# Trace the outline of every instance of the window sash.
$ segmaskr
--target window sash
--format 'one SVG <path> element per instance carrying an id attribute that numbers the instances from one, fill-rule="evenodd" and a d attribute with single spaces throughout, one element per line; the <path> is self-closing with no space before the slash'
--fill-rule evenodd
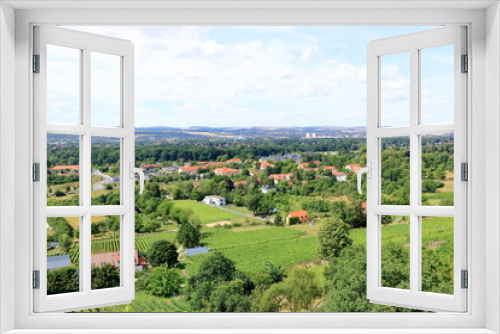
<path id="1" fill-rule="evenodd" d="M 40 163 L 40 182 L 34 183 L 34 270 L 40 270 L 40 289 L 34 290 L 34 312 L 66 311 L 92 308 L 104 305 L 127 303 L 134 298 L 134 179 L 130 177 L 129 162 L 135 162 L 135 139 L 133 99 L 133 46 L 129 41 L 73 31 L 68 29 L 41 26 L 34 28 L 34 54 L 40 54 L 40 73 L 34 74 L 34 161 Z M 56 45 L 80 50 L 80 124 L 72 125 L 47 123 L 47 45 Z M 51 295 L 47 295 L 47 264 L 46 243 L 47 237 L 45 221 L 47 217 L 64 217 L 75 216 L 80 217 L 80 232 L 79 241 L 80 253 L 79 270 L 80 292 L 75 292 Z M 47 207 L 46 193 L 47 185 L 47 133 L 78 135 L 80 152 L 79 172 L 80 206 Z M 121 60 L 121 128 L 112 128 L 96 127 L 91 125 L 90 91 L 91 69 L 90 58 L 93 51 L 119 56 Z M 91 290 L 91 217 L 98 215 L 121 215 L 120 247 L 122 262 L 120 269 L 120 287 L 97 290 Z M 91 138 L 94 136 L 114 137 L 120 139 L 120 188 L 121 204 L 112 206 L 91 206 Z"/>
<path id="2" fill-rule="evenodd" d="M 459 181 L 460 164 L 467 161 L 467 76 L 460 72 L 460 54 L 467 54 L 466 43 L 466 28 L 456 26 L 436 29 L 373 41 L 368 46 L 367 83 L 368 87 L 367 160 L 372 165 L 372 177 L 368 179 L 367 188 L 367 297 L 372 302 L 387 305 L 434 311 L 452 311 L 465 312 L 467 308 L 467 289 L 461 289 L 460 271 L 467 268 L 467 183 Z M 420 124 L 420 64 L 419 57 L 420 49 L 435 47 L 454 43 L 454 100 L 454 124 Z M 454 218 L 454 296 L 420 291 L 421 277 L 421 237 L 420 220 L 422 216 L 441 216 Z M 454 133 L 454 166 L 455 174 L 453 207 L 433 207 L 420 205 L 421 199 L 421 134 Z M 383 128 L 380 122 L 381 117 L 380 88 L 380 56 L 410 51 L 410 126 Z M 381 215 L 410 215 L 410 290 L 381 287 Z M 408 136 L 410 140 L 410 206 L 381 205 L 381 138 L 393 137 Z"/>

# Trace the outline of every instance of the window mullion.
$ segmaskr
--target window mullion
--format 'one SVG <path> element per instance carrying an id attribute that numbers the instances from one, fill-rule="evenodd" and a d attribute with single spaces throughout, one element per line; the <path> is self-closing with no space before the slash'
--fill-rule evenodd
<path id="1" fill-rule="evenodd" d="M 420 153 L 419 136 L 414 132 L 419 123 L 419 88 L 420 84 L 419 79 L 419 50 L 413 47 L 410 51 L 410 143 L 410 208 L 411 212 L 410 217 L 410 290 L 413 294 L 419 290 L 420 274 L 420 241 L 419 224 L 420 218 L 415 214 L 414 209 L 420 204 L 419 200 L 420 192 Z"/>

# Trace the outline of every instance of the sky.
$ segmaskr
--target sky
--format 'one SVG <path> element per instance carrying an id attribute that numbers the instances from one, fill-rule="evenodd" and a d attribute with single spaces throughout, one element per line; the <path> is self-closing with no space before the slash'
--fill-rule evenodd
<path id="1" fill-rule="evenodd" d="M 223 27 L 209 26 L 123 27 L 108 26 L 102 27 L 68 27 L 68 28 L 130 40 L 135 46 L 135 122 L 137 127 L 156 126 L 188 127 L 195 126 L 357 126 L 366 126 L 366 46 L 372 40 L 429 29 L 434 27 L 333 27 L 321 26 L 303 27 L 267 26 Z M 422 119 L 432 123 L 452 122 L 453 100 L 453 46 L 446 46 L 427 50 L 422 61 Z M 382 126 L 408 125 L 409 115 L 409 58 L 407 53 L 382 57 Z M 77 71 L 78 57 L 65 55 L 69 52 L 57 51 L 48 59 L 49 73 L 52 67 L 54 74 L 48 76 L 48 122 L 73 123 L 78 114 L 77 86 L 60 77 Z M 92 125 L 118 126 L 119 72 L 114 56 L 96 55 L 92 57 Z"/>

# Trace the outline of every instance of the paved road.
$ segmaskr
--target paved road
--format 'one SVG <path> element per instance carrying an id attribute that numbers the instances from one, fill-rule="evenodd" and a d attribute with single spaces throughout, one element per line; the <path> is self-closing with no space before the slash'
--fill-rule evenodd
<path id="1" fill-rule="evenodd" d="M 210 206 L 226 211 L 230 212 L 243 216 L 247 217 L 252 218 L 258 219 L 263 221 L 266 220 L 266 219 L 259 217 L 248 214 L 245 214 L 240 212 L 234 211 L 225 207 L 219 206 L 210 205 Z"/>
<path id="2" fill-rule="evenodd" d="M 103 181 L 100 181 L 93 184 L 92 190 L 100 190 L 105 189 L 105 185 L 110 183 L 114 183 L 115 182 L 111 176 L 104 174 L 98 170 L 92 170 L 92 175 L 95 175 L 103 177 Z"/>

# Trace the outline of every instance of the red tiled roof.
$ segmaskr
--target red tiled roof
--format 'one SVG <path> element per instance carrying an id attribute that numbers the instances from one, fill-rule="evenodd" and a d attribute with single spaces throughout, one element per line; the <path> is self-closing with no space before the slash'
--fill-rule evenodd
<path id="1" fill-rule="evenodd" d="M 237 162 L 241 163 L 242 161 L 241 159 L 237 158 L 233 158 L 229 160 L 228 159 L 227 163 L 236 162 Z"/>
<path id="2" fill-rule="evenodd" d="M 242 185 L 246 185 L 247 183 L 247 181 L 236 181 L 238 182 L 234 182 L 233 185 L 235 186 Z"/>
<path id="3" fill-rule="evenodd" d="M 346 175 L 345 174 L 345 173 L 338 172 L 338 171 L 334 169 L 333 171 L 332 169 L 332 174 L 336 176 Z"/>
<path id="4" fill-rule="evenodd" d="M 316 166 L 320 164 L 321 162 L 317 160 L 316 161 L 308 162 L 303 163 L 299 164 L 299 167 L 304 168 L 308 168 L 309 164 L 312 163 Z"/>
<path id="5" fill-rule="evenodd" d="M 207 168 L 210 167 L 214 167 L 223 166 L 227 164 L 227 162 L 209 162 L 203 167 Z"/>
<path id="6" fill-rule="evenodd" d="M 203 168 L 203 166 L 194 166 L 192 167 L 183 167 L 179 168 L 179 171 L 190 171 L 197 170 L 201 168 Z"/>
<path id="7" fill-rule="evenodd" d="M 232 174 L 237 174 L 241 173 L 241 171 L 237 169 L 235 169 L 223 167 L 224 168 L 217 168 L 213 171 L 216 173 L 219 173 L 223 175 Z"/>
<path id="8" fill-rule="evenodd" d="M 362 167 L 358 164 L 349 164 L 346 166 L 346 170 L 348 167 L 352 170 L 360 170 Z"/>
<path id="9" fill-rule="evenodd" d="M 273 180 L 287 180 L 287 178 L 292 176 L 294 174 L 292 173 L 287 173 L 283 174 L 272 174 L 268 177 L 275 179 Z"/>
<path id="10" fill-rule="evenodd" d="M 323 169 L 327 170 L 331 170 L 329 169 L 334 170 L 337 168 L 334 166 L 327 166 L 323 167 Z"/>
<path id="11" fill-rule="evenodd" d="M 79 165 L 59 165 L 49 169 L 52 170 L 79 170 Z"/>
<path id="12" fill-rule="evenodd" d="M 268 161 L 262 161 L 261 164 L 261 168 L 265 168 L 264 169 L 268 167 L 275 167 L 275 165 L 267 162 Z"/>
<path id="13" fill-rule="evenodd" d="M 289 212 L 289 216 L 292 217 L 296 217 L 302 220 L 307 219 L 308 219 L 308 215 L 307 211 L 303 210 L 299 210 L 301 211 L 297 211 Z"/>
<path id="14" fill-rule="evenodd" d="M 142 164 L 141 163 L 140 168 L 157 168 L 161 166 L 158 164 Z"/>
<path id="15" fill-rule="evenodd" d="M 116 266 L 117 267 L 121 266 L 120 265 L 120 251 L 117 251 L 113 252 L 93 254 L 91 256 L 91 264 L 95 266 L 100 267 L 104 264 L 111 264 Z M 141 264 L 139 260 L 137 248 L 134 251 L 134 264 L 136 265 Z M 142 257 L 144 263 L 145 265 L 145 259 L 146 258 Z"/>

